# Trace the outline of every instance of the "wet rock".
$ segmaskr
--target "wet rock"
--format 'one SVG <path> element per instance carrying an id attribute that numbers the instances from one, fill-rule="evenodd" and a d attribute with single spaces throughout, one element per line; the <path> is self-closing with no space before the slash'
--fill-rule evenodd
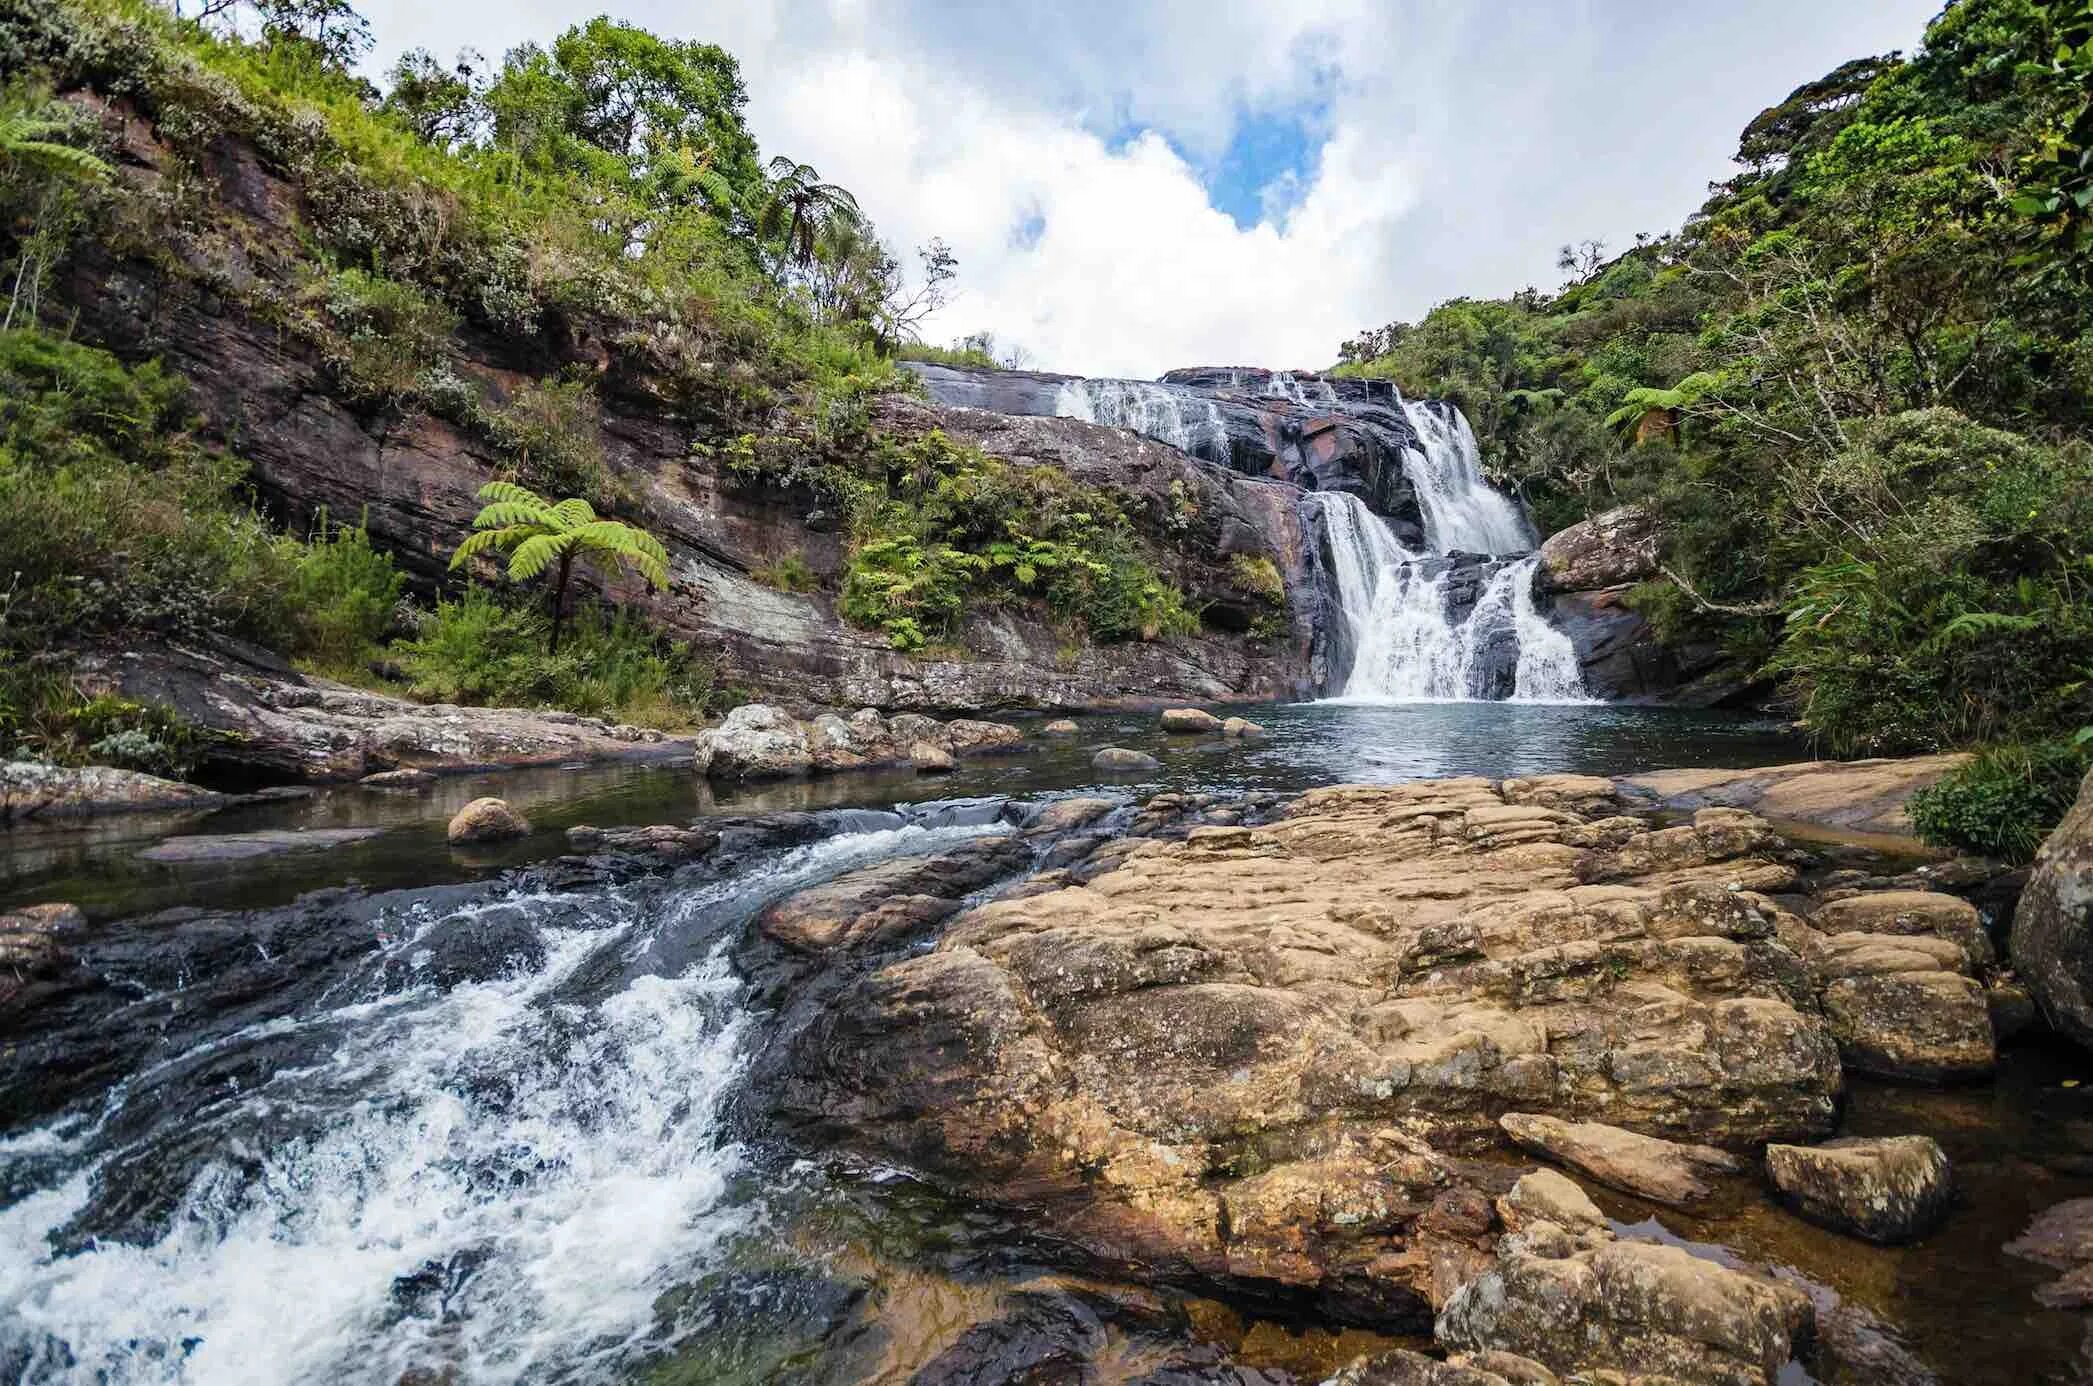
<path id="1" fill-rule="evenodd" d="M 1260 737 L 1265 734 L 1265 730 L 1261 725 L 1240 717 L 1230 717 L 1221 723 L 1223 736 L 1233 739 Z"/>
<path id="2" fill-rule="evenodd" d="M 400 957 L 388 958 L 385 973 L 388 988 L 425 983 L 444 989 L 534 971 L 545 965 L 546 949 L 540 930 L 525 911 L 512 907 L 500 907 L 453 916 L 435 923 L 412 942 Z"/>
<path id="3" fill-rule="evenodd" d="M 1742 1172 L 1743 1165 L 1736 1158 L 1711 1147 L 1667 1141 L 1595 1122 L 1570 1123 L 1551 1117 L 1512 1112 L 1499 1120 L 1502 1128 L 1519 1146 L 1554 1159 L 1609 1186 L 1661 1203 L 1684 1206 L 1703 1201 L 1713 1194 L 1710 1177 Z"/>
<path id="4" fill-rule="evenodd" d="M 1538 1221 L 1500 1242 L 1496 1266 L 1457 1290 L 1437 1317 L 1435 1332 L 1442 1343 L 1471 1353 L 1504 1352 L 1528 1359 L 1559 1375 L 1613 1372 L 1699 1386 L 1768 1386 L 1809 1335 L 1814 1316 L 1809 1298 L 1798 1289 L 1696 1257 L 1680 1247 L 1617 1240 L 1601 1228 L 1574 1238 L 1552 1222 Z"/>
<path id="5" fill-rule="evenodd" d="M 2052 1025 L 2083 1046 L 2093 1047 L 2093 771 L 2082 783 L 2075 805 L 2043 844 L 2015 913 L 2010 945 L 2014 968 Z"/>
<path id="6" fill-rule="evenodd" d="M 437 776 L 430 771 L 413 768 L 402 768 L 365 775 L 358 783 L 367 788 L 385 790 L 418 791 L 429 788 L 437 782 Z"/>
<path id="7" fill-rule="evenodd" d="M 1898 1243 L 1926 1235 L 1946 1216 L 1951 1190 L 1950 1161 L 1937 1142 L 1925 1135 L 1882 1138 L 1847 1138 L 1812 1146 L 1769 1144 L 1765 1153 L 1768 1176 L 1795 1210 L 1813 1221 L 1879 1243 Z"/>
<path id="8" fill-rule="evenodd" d="M 18 907 L 0 913 L 0 1006 L 6 1006 L 29 981 L 58 972 L 69 960 L 64 941 L 86 927 L 85 915 L 77 906 L 67 903 L 45 903 Z"/>
<path id="9" fill-rule="evenodd" d="M 447 827 L 447 840 L 454 844 L 470 844 L 505 840 L 527 835 L 530 830 L 530 822 L 500 798 L 484 797 L 470 802 L 451 819 Z"/>
<path id="10" fill-rule="evenodd" d="M 1986 998 L 1995 1037 L 2000 1043 L 2009 1042 L 2034 1030 L 2041 1022 L 2040 1012 L 2030 991 L 2014 977 L 2003 976 L 1992 979 L 1986 986 Z"/>
<path id="11" fill-rule="evenodd" d="M 1221 720 L 1210 713 L 1198 708 L 1172 708 L 1161 713 L 1160 725 L 1166 733 L 1186 735 L 1197 734 L 1215 734 L 1222 730 L 1223 724 Z"/>
<path id="12" fill-rule="evenodd" d="M 1840 977 L 1825 987 L 1821 1003 L 1847 1067 L 1884 1077 L 1929 1082 L 1948 1082 L 1982 1078 L 1996 1065 L 1996 1046 L 1985 989 L 1971 978 L 1940 970 Z"/>
<path id="13" fill-rule="evenodd" d="M 1037 836 L 1053 836 L 1083 828 L 1123 806 L 1119 800 L 1091 797 L 1052 800 L 1024 822 L 1027 834 Z"/>
<path id="14" fill-rule="evenodd" d="M 951 753 L 928 741 L 917 741 L 912 744 L 909 751 L 911 763 L 918 773 L 933 774 L 951 773 L 958 767 Z"/>
<path id="15" fill-rule="evenodd" d="M 73 818 L 125 812 L 207 810 L 231 802 L 229 796 L 139 772 L 107 767 L 59 767 L 31 761 L 0 762 L 0 823 L 37 819 Z"/>
<path id="16" fill-rule="evenodd" d="M 2064 1272 L 2062 1278 L 2038 1291 L 2037 1299 L 2053 1308 L 2093 1308 L 2093 1198 L 2079 1198 L 2055 1204 L 2037 1216 L 2025 1232 L 2002 1248 L 2009 1254 Z"/>
<path id="17" fill-rule="evenodd" d="M 730 711 L 719 727 L 699 734 L 693 761 L 694 770 L 710 779 L 749 780 L 792 778 L 809 774 L 815 761 L 807 730 L 781 709 L 763 704 L 746 704 Z"/>
<path id="18" fill-rule="evenodd" d="M 1161 769 L 1161 762 L 1148 754 L 1126 748 L 1108 747 L 1098 751 L 1092 758 L 1092 767 L 1098 770 L 1109 772 L 1140 772 Z"/>
<path id="19" fill-rule="evenodd" d="M 1059 719 L 1045 723 L 1041 734 L 1053 737 L 1069 737 L 1077 735 L 1080 729 L 1076 722 L 1066 719 Z"/>
<path id="20" fill-rule="evenodd" d="M 1632 505 L 1611 510 L 1577 523 L 1549 537 L 1540 549 L 1540 581 L 1546 592 L 1587 591 L 1638 583 L 1655 576 L 1659 559 L 1659 525 L 1656 516 L 1644 507 Z"/>
<path id="21" fill-rule="evenodd" d="M 1501 1353 L 1487 1353 L 1465 1362 L 1438 1361 L 1412 1351 L 1400 1350 L 1373 1355 L 1351 1365 L 1330 1378 L 1323 1386 L 1558 1386 L 1559 1378 L 1536 1363 Z M 1520 1375 L 1508 1376 L 1493 1364 L 1506 1365 Z"/>
<path id="22" fill-rule="evenodd" d="M 365 841 L 380 835 L 384 828 L 360 828 L 281 830 L 170 837 L 136 854 L 140 861 L 178 865 L 238 861 L 286 853 L 320 851 Z"/>
<path id="23" fill-rule="evenodd" d="M 602 829 L 587 825 L 578 825 L 567 830 L 566 837 L 570 846 L 578 851 L 594 853 L 617 853 L 656 858 L 669 863 L 688 861 L 708 854 L 720 844 L 719 832 L 697 828 L 683 828 L 672 825 L 653 825 L 631 828 Z"/>

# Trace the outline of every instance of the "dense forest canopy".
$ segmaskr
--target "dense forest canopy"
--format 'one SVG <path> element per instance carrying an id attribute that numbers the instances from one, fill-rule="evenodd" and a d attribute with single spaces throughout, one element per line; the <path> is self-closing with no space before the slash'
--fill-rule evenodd
<path id="1" fill-rule="evenodd" d="M 1494 474 L 1523 495 L 1547 531 L 1626 502 L 1652 505 L 1665 520 L 1667 576 L 1637 594 L 1644 610 L 1678 636 L 1720 639 L 1779 679 L 1807 724 L 1835 752 L 1905 751 L 2069 733 L 2093 710 L 2093 289 L 2087 275 L 2088 119 L 2093 31 L 2085 4 L 1956 0 L 1911 52 L 1853 59 L 1762 113 L 1743 130 L 1734 174 L 1681 229 L 1607 257 L 1598 246 L 1565 247 L 1562 291 L 1443 302 L 1418 323 L 1395 323 L 1344 344 L 1341 372 L 1394 379 L 1407 393 L 1452 397 L 1472 416 Z"/>

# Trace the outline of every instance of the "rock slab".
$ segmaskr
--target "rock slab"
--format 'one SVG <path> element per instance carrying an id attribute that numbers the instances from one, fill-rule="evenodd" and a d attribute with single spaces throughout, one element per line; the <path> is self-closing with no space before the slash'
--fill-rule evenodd
<path id="1" fill-rule="evenodd" d="M 1704 1201 L 1714 1193 L 1709 1177 L 1740 1173 L 1744 1166 L 1733 1156 L 1709 1146 L 1668 1141 L 1596 1122 L 1568 1122 L 1552 1117 L 1526 1113 L 1509 1113 L 1500 1119 L 1500 1125 L 1516 1144 L 1566 1165 L 1606 1185 L 1660 1203 L 1683 1207 Z"/>

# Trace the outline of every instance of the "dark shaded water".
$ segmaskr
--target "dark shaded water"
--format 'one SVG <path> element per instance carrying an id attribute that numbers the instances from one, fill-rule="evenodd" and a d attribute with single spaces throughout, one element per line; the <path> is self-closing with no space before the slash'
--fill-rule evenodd
<path id="1" fill-rule="evenodd" d="M 1073 1322 L 1129 1377 L 1198 1341 L 1314 1381 L 1376 1343 L 1371 1334 L 1251 1320 L 1211 1302 L 1100 1285 L 1035 1265 L 995 1217 L 923 1191 L 890 1171 L 827 1167 L 752 1144 L 734 1116 L 754 1015 L 721 947 L 766 902 L 860 864 L 1004 829 L 994 813 L 836 814 L 824 839 L 626 886 L 555 890 L 503 872 L 564 851 L 564 830 L 779 809 L 865 808 L 933 797 L 1303 788 L 1345 780 L 1776 763 L 1805 753 L 1777 728 L 1730 719 L 1624 708 L 1319 705 L 1254 709 L 1270 735 L 1251 744 L 1163 737 L 1149 715 L 1085 718 L 1080 735 L 931 781 L 904 771 L 720 791 L 679 768 L 606 767 L 459 778 L 418 796 L 349 789 L 172 824 L 132 820 L 0 836 L 0 899 L 76 899 L 97 916 L 80 952 L 109 983 L 81 1017 L 98 1042 L 75 1054 L 0 1048 L 7 1094 L 35 1091 L 34 1063 L 87 1063 L 42 1103 L 0 1104 L 0 1379 L 43 1382 L 903 1382 L 974 1323 L 994 1319 L 1050 1334 Z M 1695 1218 L 1600 1194 L 1622 1224 L 1784 1265 L 1873 1315 L 1949 1382 L 1981 1386 L 2086 1380 L 2082 1318 L 2035 1304 L 2046 1273 L 1999 1251 L 2044 1206 L 2093 1193 L 2093 1074 L 2076 1050 L 2011 1053 L 1996 1084 L 1947 1092 L 1858 1084 L 1848 1099 L 1852 1132 L 1933 1132 L 1957 1161 L 1959 1201 L 1947 1227 L 1913 1248 L 1878 1249 L 1807 1226 L 1754 1195 Z M 218 864 L 159 865 L 137 854 L 166 835 L 347 826 L 384 830 L 357 845 Z M 453 851 L 440 830 L 458 805 L 493 792 L 532 816 L 533 836 L 495 850 Z M 346 880 L 394 894 L 317 896 L 267 914 L 140 916 L 173 904 L 252 909 Z M 1103 780 L 1088 762 L 1107 743 L 1156 752 L 1160 772 Z"/>
<path id="2" fill-rule="evenodd" d="M 680 767 L 616 765 L 450 777 L 422 795 L 339 787 L 310 800 L 253 805 L 186 820 L 115 817 L 88 824 L 0 832 L 0 906 L 57 898 L 103 918 L 184 904 L 218 908 L 274 905 L 316 886 L 351 882 L 386 889 L 470 880 L 563 851 L 566 828 L 687 821 L 714 814 L 886 805 L 929 798 L 996 794 L 1034 796 L 1089 792 L 1142 795 L 1169 790 L 1298 790 L 1338 782 L 1377 782 L 1470 773 L 1497 777 L 1559 771 L 1611 774 L 1658 767 L 1761 765 L 1806 758 L 1807 749 L 1780 725 L 1716 714 L 1617 706 L 1557 706 L 1490 703 L 1375 705 L 1316 703 L 1243 708 L 1268 734 L 1251 742 L 1165 736 L 1151 713 L 1079 718 L 1080 734 L 1064 740 L 1037 736 L 1016 756 L 964 760 L 957 774 L 933 779 L 900 769 L 763 785 L 713 786 Z M 383 834 L 357 844 L 227 862 L 171 865 L 139 860 L 139 852 L 171 835 L 379 827 Z M 531 818 L 534 834 L 517 842 L 462 851 L 444 842 L 442 826 L 465 803 L 483 795 L 501 795 Z M 1159 772 L 1103 777 L 1089 765 L 1093 752 L 1107 744 L 1150 751 L 1164 763 Z"/>

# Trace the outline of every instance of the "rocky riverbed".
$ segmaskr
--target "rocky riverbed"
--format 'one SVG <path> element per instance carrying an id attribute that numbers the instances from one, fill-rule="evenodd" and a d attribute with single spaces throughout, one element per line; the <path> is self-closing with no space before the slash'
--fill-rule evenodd
<path id="1" fill-rule="evenodd" d="M 2006 875 L 1981 861 L 1923 863 L 1794 839 L 1746 808 L 1656 802 L 1647 778 L 1548 774 L 1313 789 L 962 800 L 895 813 L 791 813 L 561 829 L 570 855 L 479 885 L 365 896 L 353 891 L 253 913 L 170 912 L 142 931 L 57 910 L 10 915 L 0 941 L 16 981 L 0 1005 L 14 1073 L 4 1086 L 11 1128 L 60 1116 L 118 1074 L 168 1062 L 167 1037 L 203 1020 L 211 1040 L 265 1093 L 275 1064 L 316 1061 L 284 1039 L 294 995 L 414 997 L 445 1007 L 520 985 L 621 1007 L 618 976 L 674 978 L 717 945 L 743 1017 L 710 1037 L 735 1059 L 736 1140 L 770 1155 L 792 1265 L 814 1257 L 814 1278 L 742 1258 L 680 1300 L 700 1325 L 647 1370 L 683 1363 L 695 1380 L 1502 1383 L 2072 1381 L 2080 1363 L 2072 1284 L 2086 1242 L 2072 1200 L 2093 1194 L 2093 1113 L 2062 1050 L 2027 1049 L 2039 1002 L 2008 967 Z M 559 966 L 589 929 L 636 917 L 650 943 L 567 976 Z M 106 1210 L 107 1236 L 155 1235 L 190 1165 L 153 1175 L 150 1216 Z M 830 870 L 790 864 L 871 834 L 891 847 L 838 847 Z M 1741 776 L 1754 786 L 1831 774 L 1818 768 Z M 2045 876 L 2041 909 L 2078 899 Z M 732 886 L 738 914 L 697 904 Z"/>

